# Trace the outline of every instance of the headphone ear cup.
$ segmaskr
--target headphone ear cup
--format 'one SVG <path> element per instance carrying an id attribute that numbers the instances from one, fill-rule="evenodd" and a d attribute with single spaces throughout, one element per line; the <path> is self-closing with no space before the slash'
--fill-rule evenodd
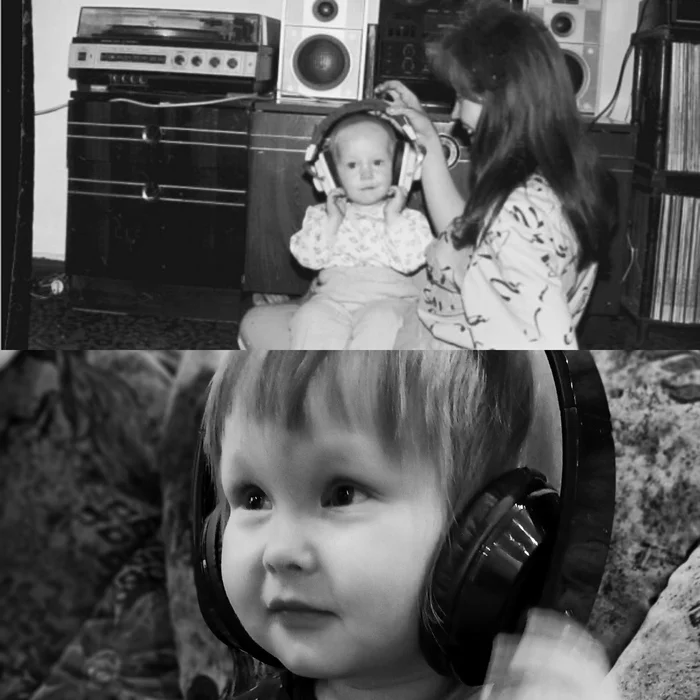
<path id="1" fill-rule="evenodd" d="M 433 669 L 444 675 L 455 675 L 468 685 L 480 685 L 484 681 L 494 639 L 500 632 L 516 630 L 528 608 L 534 604 L 543 582 L 558 518 L 559 494 L 548 485 L 544 476 L 533 470 L 522 468 L 506 473 L 490 484 L 458 513 L 438 555 L 427 594 L 429 598 L 421 614 L 420 643 L 424 656 Z M 434 609 L 437 614 L 424 614 Z"/>
<path id="2" fill-rule="evenodd" d="M 208 516 L 203 525 L 199 564 L 195 569 L 195 577 L 198 601 L 203 617 L 211 630 L 227 647 L 240 649 L 266 664 L 279 668 L 284 668 L 281 662 L 262 648 L 248 635 L 232 607 L 225 590 L 220 568 L 223 534 L 223 511 L 218 505 L 215 510 Z"/>

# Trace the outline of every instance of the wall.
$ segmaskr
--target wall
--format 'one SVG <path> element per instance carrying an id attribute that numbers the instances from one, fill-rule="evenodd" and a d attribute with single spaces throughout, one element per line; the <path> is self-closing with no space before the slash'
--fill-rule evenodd
<path id="1" fill-rule="evenodd" d="M 82 5 L 189 9 L 252 12 L 280 18 L 283 0 L 111 0 L 33 0 L 35 63 L 35 102 L 37 111 L 65 104 L 75 84 L 67 77 L 69 45 L 77 30 L 79 10 Z M 34 256 L 63 260 L 65 256 L 65 240 L 67 185 L 66 152 L 67 109 L 59 110 L 36 117 L 34 236 L 33 244 Z M 636 21 L 638 0 L 605 0 L 607 4 L 602 52 L 604 68 L 602 74 L 599 108 L 605 106 L 613 94 L 624 54 Z M 617 105 L 611 116 L 620 121 L 628 121 L 628 109 L 630 101 L 632 62 L 630 58 L 625 75 L 625 79 Z M 372 4 L 371 21 L 375 21 L 380 0 L 369 0 Z"/>

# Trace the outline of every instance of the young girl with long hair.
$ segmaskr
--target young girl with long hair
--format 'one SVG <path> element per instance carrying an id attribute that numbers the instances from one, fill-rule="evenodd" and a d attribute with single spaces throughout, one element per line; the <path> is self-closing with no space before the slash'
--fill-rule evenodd
<path id="1" fill-rule="evenodd" d="M 590 298 L 599 268 L 604 267 L 609 241 L 614 229 L 616 208 L 614 181 L 605 171 L 578 109 L 564 55 L 550 31 L 537 16 L 514 9 L 501 0 L 472 0 L 464 5 L 458 24 L 427 50 L 435 73 L 455 89 L 456 97 L 452 118 L 460 122 L 471 137 L 468 192 L 459 192 L 448 171 L 437 130 L 415 95 L 399 81 L 384 82 L 375 89 L 394 103 L 388 112 L 407 116 L 427 151 L 422 181 L 425 202 L 435 230 L 441 233 L 428 254 L 428 280 L 417 309 L 420 322 L 408 317 L 398 346 L 527 347 L 577 347 L 575 331 Z"/>

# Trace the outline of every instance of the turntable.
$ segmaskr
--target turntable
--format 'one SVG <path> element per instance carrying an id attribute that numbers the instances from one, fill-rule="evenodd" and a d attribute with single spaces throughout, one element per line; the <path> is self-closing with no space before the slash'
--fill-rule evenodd
<path id="1" fill-rule="evenodd" d="M 77 35 L 72 42 L 69 55 L 69 77 L 77 81 L 79 89 L 136 90 L 146 91 L 232 93 L 261 93 L 274 89 L 279 44 L 280 20 L 261 15 L 249 13 L 130 8 L 109 8 L 83 7 L 80 12 Z"/>

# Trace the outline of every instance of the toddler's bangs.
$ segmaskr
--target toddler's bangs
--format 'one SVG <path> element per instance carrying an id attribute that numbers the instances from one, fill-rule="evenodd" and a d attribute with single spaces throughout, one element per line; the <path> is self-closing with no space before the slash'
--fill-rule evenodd
<path id="1" fill-rule="evenodd" d="M 207 450 L 214 465 L 218 467 L 223 431 L 227 416 L 233 412 L 249 420 L 278 427 L 310 437 L 318 431 L 338 429 L 363 432 L 376 438 L 387 456 L 398 463 L 407 455 L 414 461 L 430 454 L 433 465 L 437 460 L 443 479 L 450 466 L 450 436 L 454 415 L 449 406 L 450 391 L 444 383 L 452 373 L 448 369 L 450 352 L 433 356 L 418 352 L 380 351 L 304 352 L 282 351 L 262 353 L 234 353 L 213 379 L 205 420 L 207 427 Z"/>

